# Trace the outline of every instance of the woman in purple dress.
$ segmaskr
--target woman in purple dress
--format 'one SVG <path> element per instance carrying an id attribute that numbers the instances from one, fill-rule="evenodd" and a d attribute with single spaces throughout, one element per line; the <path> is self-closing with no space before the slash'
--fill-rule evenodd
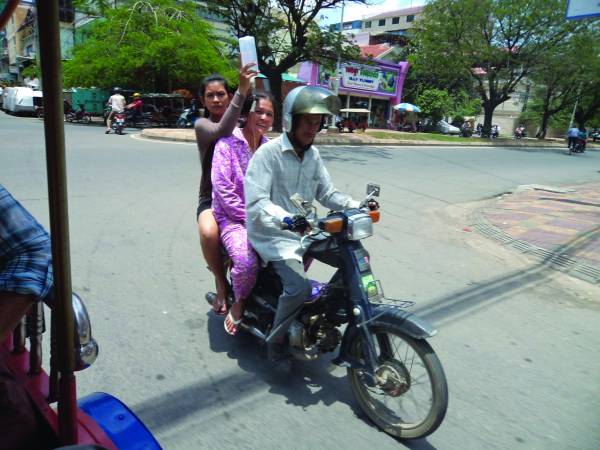
<path id="1" fill-rule="evenodd" d="M 257 93 L 250 99 L 252 106 L 244 128 L 235 128 L 231 137 L 221 138 L 215 146 L 212 167 L 212 210 L 219 227 L 221 239 L 232 261 L 231 275 L 235 302 L 226 317 L 224 324 L 226 332 L 231 335 L 236 334 L 243 312 L 245 300 L 254 286 L 258 269 L 258 258 L 248 241 L 245 225 L 246 215 L 244 195 L 244 178 L 249 161 L 254 153 L 268 139 L 263 135 L 271 128 L 274 118 L 273 98 L 263 93 Z"/>

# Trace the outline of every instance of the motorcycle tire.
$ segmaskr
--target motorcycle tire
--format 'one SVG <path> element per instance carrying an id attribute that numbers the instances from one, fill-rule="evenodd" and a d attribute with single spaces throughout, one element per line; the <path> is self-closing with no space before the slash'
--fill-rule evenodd
<path id="1" fill-rule="evenodd" d="M 351 388 L 363 412 L 383 431 L 400 439 L 420 439 L 432 433 L 441 425 L 446 413 L 448 404 L 448 391 L 446 378 L 441 363 L 432 348 L 425 340 L 415 339 L 405 334 L 392 323 L 370 328 L 372 334 L 380 366 L 376 370 L 377 385 L 373 388 L 367 384 L 363 369 L 348 367 L 347 372 Z M 362 363 L 361 339 L 357 336 L 351 344 L 351 352 L 353 357 Z M 400 414 L 394 414 L 390 405 L 394 399 L 398 400 Z M 411 412 L 424 416 L 412 421 Z M 417 400 L 430 401 L 429 409 Z M 419 393 L 422 388 L 430 392 Z"/>
<path id="2" fill-rule="evenodd" d="M 88 115 L 84 115 L 82 119 L 82 122 L 85 124 L 90 124 L 91 122 L 91 117 Z"/>
<path id="3" fill-rule="evenodd" d="M 176 127 L 179 128 L 187 128 L 187 123 L 184 119 L 180 118 L 178 120 L 177 118 Z"/>

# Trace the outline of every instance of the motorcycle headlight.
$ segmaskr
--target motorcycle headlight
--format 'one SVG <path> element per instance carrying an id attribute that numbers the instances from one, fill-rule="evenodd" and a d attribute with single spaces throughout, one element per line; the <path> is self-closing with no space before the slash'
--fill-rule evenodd
<path id="1" fill-rule="evenodd" d="M 363 239 L 372 235 L 373 233 L 373 223 L 371 217 L 367 214 L 361 212 L 354 215 L 348 217 L 347 228 L 347 238 L 350 240 L 358 240 Z"/>

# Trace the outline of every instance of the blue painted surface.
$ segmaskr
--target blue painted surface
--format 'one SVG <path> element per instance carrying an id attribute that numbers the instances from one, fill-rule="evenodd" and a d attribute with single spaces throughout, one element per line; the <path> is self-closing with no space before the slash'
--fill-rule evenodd
<path id="1" fill-rule="evenodd" d="M 126 405 L 116 398 L 108 394 L 97 392 L 89 395 L 79 400 L 78 405 L 83 411 L 94 419 L 120 450 L 159 450 L 162 448 L 151 433 L 142 422 Z"/>

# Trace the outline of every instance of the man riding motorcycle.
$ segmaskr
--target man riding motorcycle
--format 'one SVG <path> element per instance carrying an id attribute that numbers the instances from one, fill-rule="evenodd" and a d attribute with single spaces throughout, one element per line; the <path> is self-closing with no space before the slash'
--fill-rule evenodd
<path id="1" fill-rule="evenodd" d="M 142 112 L 143 102 L 141 98 L 141 94 L 136 92 L 133 96 L 132 102 L 126 105 L 124 109 L 131 111 L 131 117 L 127 117 L 135 124 L 138 120 L 138 119 L 142 117 Z"/>
<path id="2" fill-rule="evenodd" d="M 107 118 L 107 128 L 105 131 L 106 135 L 110 133 L 112 126 L 112 119 L 116 113 L 123 113 L 125 106 L 126 101 L 124 97 L 121 93 L 120 88 L 116 87 L 113 90 L 113 95 L 109 99 L 107 103 L 111 108 L 111 110 Z"/>
<path id="3" fill-rule="evenodd" d="M 290 198 L 296 193 L 311 204 L 315 200 L 331 210 L 340 210 L 359 207 L 361 203 L 335 189 L 318 151 L 312 144 L 316 135 L 323 127 L 329 115 L 336 115 L 340 108 L 340 99 L 329 90 L 314 86 L 304 86 L 293 89 L 286 97 L 283 107 L 284 134 L 261 146 L 249 163 L 244 184 L 246 204 L 246 224 L 249 241 L 265 263 L 271 263 L 284 288 L 278 300 L 277 309 L 271 333 L 267 338 L 269 360 L 286 371 L 292 363 L 285 352 L 285 334 L 296 314 L 311 293 L 312 287 L 304 271 L 303 256 L 307 248 L 303 247 L 300 234 L 308 229 L 307 220 L 302 216 Z M 373 202 L 372 208 L 379 207 Z"/>

